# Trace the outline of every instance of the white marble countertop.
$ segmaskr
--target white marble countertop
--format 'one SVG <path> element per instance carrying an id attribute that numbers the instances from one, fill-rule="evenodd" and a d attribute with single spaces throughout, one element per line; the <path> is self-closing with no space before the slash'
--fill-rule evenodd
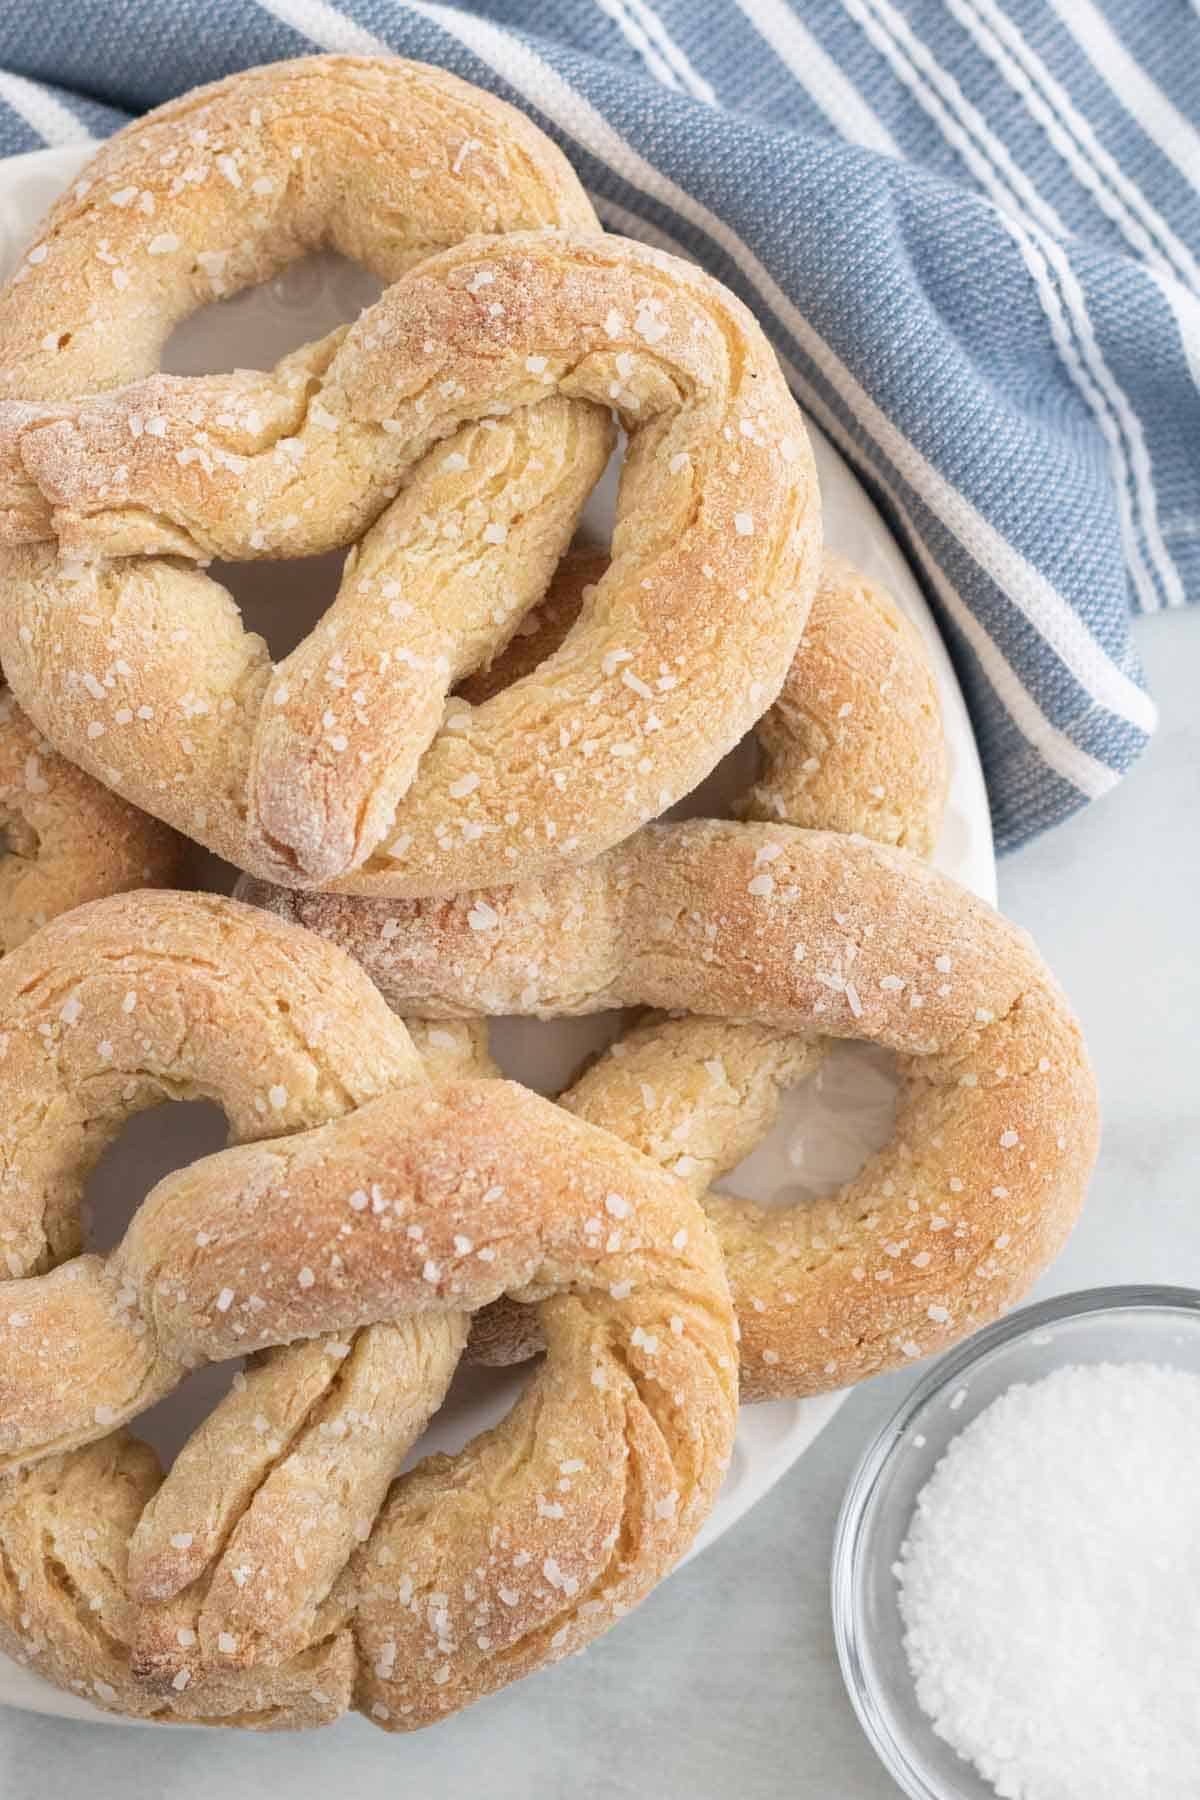
<path id="1" fill-rule="evenodd" d="M 875 1762 L 843 1694 L 828 1623 L 827 1574 L 835 1513 L 860 1448 L 915 1376 L 909 1370 L 856 1392 L 790 1476 L 719 1545 L 659 1589 L 635 1616 L 586 1654 L 423 1735 L 388 1739 L 355 1720 L 305 1739 L 87 1726 L 0 1709 L 0 1795 L 5 1800 L 57 1800 L 66 1793 L 104 1800 L 151 1794 L 164 1800 L 323 1800 L 337 1789 L 370 1800 L 408 1790 L 427 1800 L 454 1800 L 479 1788 L 493 1800 L 570 1793 L 583 1799 L 654 1795 L 702 1800 L 895 1800 L 897 1791 Z M 1200 612 L 1142 621 L 1137 636 L 1162 713 L 1161 731 L 1140 766 L 1114 794 L 1000 866 L 1001 903 L 1033 931 L 1080 1012 L 1098 1071 L 1105 1110 L 1103 1150 L 1087 1213 L 1041 1292 L 1132 1280 L 1200 1284 L 1200 1219 L 1195 1172 L 1200 1159 L 1200 1105 L 1196 1092 L 1200 973 L 1195 921 L 1200 878 L 1200 616 Z"/>

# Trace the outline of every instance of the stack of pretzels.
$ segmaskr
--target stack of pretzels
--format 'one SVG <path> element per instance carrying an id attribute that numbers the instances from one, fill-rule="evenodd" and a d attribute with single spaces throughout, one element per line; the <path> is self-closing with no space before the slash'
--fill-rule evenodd
<path id="1" fill-rule="evenodd" d="M 1009 1306 L 1059 1247 L 1079 1208 L 1097 1145 L 1095 1090 L 1075 1020 L 1028 938 L 929 865 L 946 791 L 940 708 L 922 642 L 884 591 L 822 548 L 819 494 L 806 429 L 759 327 L 733 295 L 688 262 L 603 232 L 567 161 L 525 117 L 445 73 L 400 60 L 317 57 L 241 74 L 162 108 L 109 141 L 51 212 L 0 296 L 0 660 L 13 693 L 0 709 L 0 1248 L 0 1640 L 8 1652 L 106 1709 L 147 1719 L 297 1728 L 355 1709 L 393 1731 L 427 1724 L 594 1639 L 680 1559 L 716 1497 L 742 1402 L 835 1389 L 943 1346 Z M 837 1039 L 863 1039 L 895 1055 L 900 1090 L 892 1139 L 844 1187 L 779 1211 L 715 1191 Z M 177 378 L 158 366 L 176 324 L 323 246 L 355 259 L 388 285 L 356 322 L 262 370 Z M 160 1180 L 108 1255 L 85 1250 L 79 1205 L 91 1170 L 134 1111 L 201 1097 L 225 1110 L 231 1146 Z M 277 666 L 207 564 L 348 550 L 339 593 L 313 633 Z M 487 1053 L 488 1015 L 554 1016 L 642 1008 L 556 1104 L 501 1076 Z M 545 1352 L 512 1413 L 462 1450 L 399 1472 L 465 1356 L 507 1363 Z M 239 1359 L 231 1388 L 166 1472 L 126 1425 L 202 1363 Z M 663 819 L 751 731 L 759 767 L 728 821 Z M 582 504 L 613 453 L 618 423 L 626 437 L 615 528 L 605 553 L 572 550 Z M 179 889 L 185 838 L 237 865 L 240 899 Z"/>

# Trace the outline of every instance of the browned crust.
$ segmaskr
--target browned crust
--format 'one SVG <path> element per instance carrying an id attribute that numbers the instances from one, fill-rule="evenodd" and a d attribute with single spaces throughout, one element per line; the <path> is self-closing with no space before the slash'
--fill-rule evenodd
<path id="1" fill-rule="evenodd" d="M 857 834 L 930 856 L 941 827 L 949 777 L 937 680 L 919 632 L 885 588 L 827 546 L 811 611 L 779 696 L 753 727 L 764 765 L 734 809 L 737 817 Z M 563 560 L 543 601 L 520 621 L 511 638 L 494 648 L 491 663 L 472 672 L 454 692 L 475 707 L 534 671 L 560 647 L 610 564 L 606 552 L 577 549 Z"/>
<path id="2" fill-rule="evenodd" d="M 291 885 L 393 895 L 444 892 L 587 859 L 694 787 L 779 693 L 808 612 L 819 569 L 820 503 L 806 430 L 761 330 L 733 295 L 691 265 L 622 238 L 539 232 L 471 240 L 426 261 L 394 285 L 340 340 L 297 355 L 272 374 L 156 379 L 69 409 L 0 404 L 0 438 L 14 482 L 51 502 L 50 524 L 14 525 L 9 536 L 53 535 L 67 565 L 34 544 L 12 552 L 0 647 L 14 685 L 58 743 L 127 794 L 251 871 Z M 603 411 L 613 407 L 630 435 L 611 565 L 547 663 L 477 707 L 442 708 L 454 683 L 491 655 L 544 590 L 608 446 Z M 354 539 L 373 519 L 329 615 L 276 672 L 209 577 L 164 559 L 71 562 L 163 550 L 185 557 L 299 554 Z M 109 668 L 115 651 L 131 671 L 112 700 L 131 716 L 115 732 L 91 667 Z M 55 602 L 68 582 L 77 603 L 65 638 Z"/>
<path id="3" fill-rule="evenodd" d="M 441 1015 L 578 1013 L 637 1003 L 774 1025 L 783 1035 L 853 1037 L 881 1044 L 899 1054 L 903 1087 L 894 1140 L 832 1200 L 776 1214 L 716 1197 L 708 1202 L 731 1258 L 743 1329 L 743 1381 L 759 1397 L 841 1386 L 890 1363 L 935 1349 L 1010 1303 L 1058 1249 L 1081 1205 L 1098 1144 L 1095 1083 L 1074 1018 L 1027 937 L 957 885 L 904 853 L 854 837 L 774 826 L 693 822 L 647 830 L 581 871 L 444 902 L 366 903 L 335 896 L 273 894 L 269 903 L 352 950 L 396 1008 Z M 662 1121 L 623 1082 L 595 1071 L 604 1088 L 603 1121 L 642 1144 Z"/>
<path id="4" fill-rule="evenodd" d="M 883 588 L 827 549 L 809 622 L 779 700 L 756 728 L 765 768 L 734 809 L 742 817 L 818 825 L 826 813 L 839 828 L 929 854 L 938 834 L 948 780 L 937 683 L 919 634 Z M 561 1097 L 563 1105 L 616 1131 L 683 1177 L 698 1196 L 752 1150 L 772 1125 L 784 1089 L 815 1074 L 825 1052 L 823 1042 L 775 1028 L 708 1018 L 649 1020 L 624 1037 Z M 779 1240 L 779 1223 L 748 1204 L 735 1207 L 713 1194 L 710 1210 L 730 1251 L 729 1274 L 743 1332 L 742 1401 L 809 1392 L 855 1373 L 830 1355 L 816 1372 L 794 1329 L 793 1308 L 804 1305 L 804 1286 L 786 1258 L 762 1261 L 752 1253 Z M 595 580 L 604 559 L 581 555 L 563 566 L 530 635 L 520 634 L 485 680 L 502 685 L 508 667 L 523 668 L 568 627 L 579 583 Z M 479 1361 L 504 1364 L 524 1360 L 541 1348 L 535 1313 L 504 1300 L 474 1317 L 468 1352 Z M 883 1367 L 914 1353 L 915 1339 L 873 1350 Z M 984 1309 L 999 1302 L 995 1292 L 982 1302 Z"/>
<path id="5" fill-rule="evenodd" d="M 523 113 L 445 71 L 398 58 L 318 55 L 247 70 L 191 92 L 147 114 L 109 139 L 47 214 L 13 279 L 0 292 L 0 386 L 16 397 L 57 400 L 116 387 L 153 373 L 171 327 L 199 307 L 267 280 L 308 251 L 328 245 L 391 282 L 432 251 L 480 233 L 501 233 L 541 224 L 595 230 L 595 215 L 566 157 Z"/>
<path id="6" fill-rule="evenodd" d="M 934 681 L 918 637 L 886 594 L 839 559 L 830 559 L 782 698 L 760 727 L 768 762 L 739 809 L 759 824 L 652 827 L 583 871 L 453 901 L 394 904 L 246 889 L 352 950 L 400 1010 L 456 1013 L 530 1011 L 548 1015 L 639 1002 L 721 1017 L 648 1021 L 606 1053 L 563 1099 L 563 1105 L 623 1136 L 683 1177 L 698 1195 L 747 1152 L 772 1122 L 781 1090 L 816 1067 L 822 1033 L 872 1038 L 900 1052 L 903 1090 L 893 1143 L 836 1197 L 781 1214 L 711 1193 L 704 1201 L 725 1246 L 742 1335 L 742 1398 L 805 1394 L 844 1384 L 947 1344 L 1011 1304 L 1055 1252 L 1081 1204 L 1096 1145 L 1095 1088 L 1073 1018 L 1026 938 L 947 879 L 865 837 L 929 850 L 939 825 L 947 775 Z M 548 622 L 513 643 L 486 683 L 502 682 L 509 663 L 522 669 L 567 623 L 579 583 L 595 577 L 595 563 L 580 562 L 555 585 Z M 476 1320 L 471 1349 L 488 1360 L 516 1360 L 537 1346 L 533 1320 L 507 1305 Z M 811 819 L 827 809 L 856 834 L 800 831 L 775 821 L 780 808 Z"/>
<path id="7" fill-rule="evenodd" d="M 803 637 L 778 700 L 755 728 L 765 763 L 759 777 L 736 807 L 737 817 L 860 835 L 928 857 L 933 852 L 941 826 L 949 777 L 936 677 L 919 633 L 886 590 L 844 558 L 826 548 L 817 595 Z"/>
<path id="8" fill-rule="evenodd" d="M 0 1290 L 0 1639 L 38 1669 L 120 1712 L 261 1726 L 319 1723 L 351 1703 L 394 1730 L 425 1724 L 590 1641 L 678 1560 L 711 1505 L 731 1445 L 736 1411 L 735 1329 L 718 1247 L 685 1189 L 650 1160 L 511 1083 L 474 1077 L 429 1084 L 404 1029 L 349 958 L 310 934 L 218 896 L 142 893 L 94 903 L 50 924 L 0 965 L 0 1144 L 11 1279 Z M 77 1194 L 88 1165 L 132 1109 L 201 1093 L 220 1101 L 239 1143 L 159 1182 L 110 1256 L 75 1256 Z M 464 1342 L 467 1314 L 504 1291 L 537 1306 L 551 1356 L 514 1414 L 455 1458 L 435 1457 L 393 1483 L 392 1473 L 442 1397 Z M 117 1430 L 195 1364 L 247 1353 L 257 1358 L 159 1485 L 152 1455 Z"/>

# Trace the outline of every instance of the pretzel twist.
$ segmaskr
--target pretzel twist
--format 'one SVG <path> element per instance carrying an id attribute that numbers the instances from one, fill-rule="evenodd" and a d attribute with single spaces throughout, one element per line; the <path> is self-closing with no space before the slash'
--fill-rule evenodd
<path id="1" fill-rule="evenodd" d="M 778 694 L 812 599 L 820 543 L 819 498 L 804 425 L 758 324 L 722 285 L 677 258 L 589 229 L 474 236 L 412 267 L 350 328 L 290 356 L 273 372 L 182 378 L 157 375 L 93 399 L 59 404 L 63 380 L 36 367 L 26 396 L 0 405 L 0 540 L 10 544 L 0 648 L 16 690 L 54 740 L 129 796 L 250 871 L 289 885 L 391 894 L 444 892 L 583 859 L 618 840 L 699 781 Z M 545 586 L 611 446 L 610 409 L 629 433 L 611 567 L 548 666 L 476 709 L 444 704 L 455 683 L 501 648 Z M 360 539 L 328 616 L 276 671 L 214 580 L 173 560 L 308 554 Z M 19 272 L 9 310 L 26 322 L 50 305 L 40 271 L 72 273 L 71 245 L 95 241 L 97 189 L 61 213 Z M 290 197 L 272 186 L 255 268 L 342 227 L 327 190 L 301 233 Z M 235 78 L 202 112 L 235 112 L 245 180 L 287 145 L 283 125 L 246 125 L 248 98 Z M 177 316 L 195 286 L 145 272 L 156 240 L 137 224 L 126 247 L 162 318 Z M 529 222 L 561 224 L 556 188 L 519 192 Z M 190 143 L 191 116 L 168 112 L 152 140 Z M 124 164 L 101 180 L 105 207 L 135 186 Z M 190 203 L 203 215 L 220 187 L 218 156 Z M 457 237 L 460 210 L 421 248 Z M 124 673 L 112 693 L 99 691 L 112 667 Z M 187 269 L 193 246 L 172 231 Z"/>
<path id="2" fill-rule="evenodd" d="M 7 954 L 52 918 L 90 900 L 139 887 L 171 886 L 181 877 L 184 843 L 165 826 L 124 802 L 54 751 L 21 710 L 8 690 L 0 686 L 0 954 Z"/>
<path id="3" fill-rule="evenodd" d="M 740 1324 L 742 1400 L 805 1395 L 841 1385 L 946 1345 L 1010 1305 L 1057 1250 L 1080 1206 L 1096 1150 L 1095 1086 L 1072 1014 L 1025 935 L 910 854 L 930 850 L 941 815 L 946 773 L 935 687 L 919 641 L 883 592 L 830 557 L 820 592 L 781 700 L 760 726 L 766 764 L 738 807 L 746 824 L 691 823 L 651 827 L 583 869 L 448 901 L 395 903 L 290 893 L 243 882 L 242 893 L 348 948 L 398 1010 L 436 1015 L 575 1014 L 644 1004 L 706 1016 L 648 1020 L 601 1057 L 561 1099 L 567 1109 L 614 1132 L 677 1173 L 703 1201 L 723 1247 Z M 782 1090 L 816 1072 L 826 1038 L 868 1039 L 898 1054 L 901 1088 L 892 1141 L 835 1195 L 779 1212 L 706 1189 L 752 1149 L 772 1122 Z M 514 1361 L 537 1348 L 536 1322 L 508 1304 L 476 1319 L 472 1350 L 487 1360 Z M 518 667 L 564 627 L 575 601 L 569 587 L 556 596 L 540 631 L 514 651 Z M 807 825 L 832 817 L 838 833 L 789 827 L 780 815 Z M 505 680 L 507 660 L 484 680 Z"/>
<path id="4" fill-rule="evenodd" d="M 8 1266 L 24 1275 L 0 1286 L 0 1545 L 0 1625 L 7 1646 L 119 1711 L 258 1725 L 315 1723 L 353 1704 L 394 1729 L 426 1723 L 591 1639 L 677 1560 L 711 1503 L 732 1438 L 736 1401 L 734 1325 L 717 1249 L 683 1186 L 642 1156 L 512 1084 L 488 1078 L 429 1084 L 406 1032 L 352 962 L 311 936 L 215 896 L 140 895 L 87 907 L 52 925 L 0 966 L 6 1108 L 0 1147 Z M 81 1179 L 129 1112 L 164 1098 L 206 1095 L 225 1107 L 237 1145 L 162 1180 L 109 1257 L 76 1256 Z M 469 1311 L 508 1290 L 537 1306 L 551 1356 L 510 1417 L 454 1458 L 434 1457 L 397 1481 L 394 1472 L 444 1393 L 464 1342 Z M 250 1367 L 159 1483 L 151 1454 L 115 1428 L 171 1388 L 188 1367 L 249 1352 Z"/>

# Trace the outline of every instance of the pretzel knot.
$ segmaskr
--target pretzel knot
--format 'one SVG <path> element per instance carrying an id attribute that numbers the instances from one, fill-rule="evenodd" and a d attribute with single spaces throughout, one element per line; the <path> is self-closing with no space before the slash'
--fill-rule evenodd
<path id="1" fill-rule="evenodd" d="M 420 1726 L 587 1642 L 646 1592 L 683 1551 L 711 1503 L 731 1447 L 737 1403 L 734 1323 L 717 1247 L 682 1183 L 618 1141 L 507 1081 L 465 1078 L 430 1083 L 405 1029 L 349 958 L 310 934 L 218 897 L 145 894 L 98 902 L 52 924 L 0 965 L 0 1182 L 9 1280 L 0 1294 L 0 1630 L 5 1646 L 53 1678 L 123 1712 L 257 1725 L 320 1723 L 352 1704 L 391 1729 Z M 109 1256 L 79 1255 L 78 1198 L 86 1174 L 130 1113 L 167 1099 L 205 1096 L 225 1108 L 235 1146 L 163 1179 Z M 471 1312 L 506 1292 L 536 1306 L 550 1355 L 511 1415 L 453 1457 L 432 1457 L 397 1479 L 402 1458 L 442 1399 L 464 1344 Z M 155 1458 L 120 1428 L 200 1363 L 247 1355 L 247 1369 L 159 1482 Z"/>
<path id="2" fill-rule="evenodd" d="M 758 728 L 764 765 L 736 807 L 743 823 L 700 820 L 648 827 L 585 867 L 443 901 L 375 901 L 242 884 L 242 894 L 350 950 L 398 1010 L 441 1018 L 581 1014 L 624 1005 L 669 1009 L 634 1026 L 560 1098 L 566 1109 L 615 1133 L 680 1176 L 702 1201 L 722 1245 L 741 1330 L 741 1398 L 795 1397 L 841 1386 L 944 1346 L 1011 1305 L 1056 1252 L 1080 1209 L 1097 1149 L 1096 1087 L 1075 1020 L 1028 936 L 914 855 L 933 849 L 947 778 L 935 686 L 919 639 L 886 593 L 839 559 L 828 558 L 811 620 L 779 701 Z M 889 1141 L 832 1195 L 779 1210 L 710 1190 L 710 1184 L 750 1153 L 772 1123 L 782 1091 L 817 1072 L 831 1039 L 865 1040 L 895 1054 L 901 1087 Z M 538 1348 L 537 1322 L 508 1303 L 479 1318 L 472 1348 L 487 1360 L 514 1361 Z M 515 647 L 487 678 L 497 686 L 567 627 L 592 568 L 576 566 L 558 587 L 532 645 Z"/>
<path id="3" fill-rule="evenodd" d="M 684 261 L 598 231 L 560 180 L 529 184 L 523 159 L 508 168 L 506 235 L 462 237 L 462 207 L 441 220 L 411 206 L 413 144 L 389 144 L 399 212 L 365 206 L 347 230 L 339 191 L 291 170 L 288 127 L 263 76 L 216 89 L 195 191 L 148 153 L 168 141 L 189 157 L 197 115 L 171 108 L 102 157 L 82 197 L 62 204 L 0 303 L 17 330 L 61 344 L 70 368 L 83 330 L 89 386 L 129 380 L 126 353 L 104 368 L 100 331 L 77 319 L 79 284 L 59 303 L 54 286 L 106 233 L 154 321 L 141 362 L 151 362 L 167 323 L 200 295 L 196 226 L 162 231 L 159 208 L 186 206 L 228 242 L 227 161 L 252 192 L 262 183 L 264 216 L 245 259 L 222 264 L 222 280 L 257 278 L 324 235 L 365 258 L 375 231 L 390 245 L 372 264 L 400 279 L 352 327 L 290 356 L 273 371 L 181 379 L 157 374 L 94 399 L 58 404 L 69 380 L 41 359 L 21 396 L 0 407 L 0 538 L 9 544 L 0 649 L 15 689 L 56 744 L 127 796 L 255 874 L 289 885 L 391 895 L 442 893 L 585 859 L 622 838 L 702 779 L 778 694 L 812 600 L 820 548 L 820 504 L 806 431 L 767 342 L 747 310 L 718 283 Z M 543 593 L 611 448 L 613 411 L 628 435 L 611 566 L 548 664 L 477 707 L 447 700 L 456 682 L 495 655 Z M 354 543 L 333 608 L 276 670 L 261 639 L 245 634 L 226 590 L 190 563 L 307 554 Z M 145 219 L 120 200 L 129 192 L 153 202 Z M 434 147 L 448 154 L 445 122 L 433 121 Z"/>

